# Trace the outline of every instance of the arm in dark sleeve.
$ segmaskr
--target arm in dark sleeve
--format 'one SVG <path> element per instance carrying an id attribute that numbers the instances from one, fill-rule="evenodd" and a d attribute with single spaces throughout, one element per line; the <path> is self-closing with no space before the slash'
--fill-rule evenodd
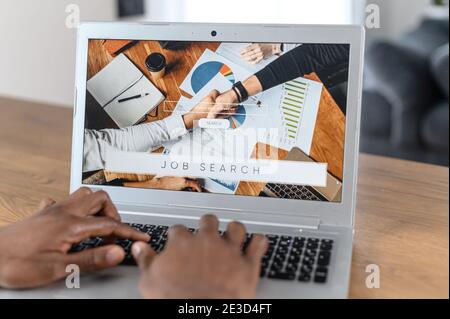
<path id="1" fill-rule="evenodd" d="M 278 85 L 313 72 L 329 67 L 349 61 L 350 46 L 345 44 L 304 44 L 287 52 L 255 74 L 261 84 L 263 91 Z"/>

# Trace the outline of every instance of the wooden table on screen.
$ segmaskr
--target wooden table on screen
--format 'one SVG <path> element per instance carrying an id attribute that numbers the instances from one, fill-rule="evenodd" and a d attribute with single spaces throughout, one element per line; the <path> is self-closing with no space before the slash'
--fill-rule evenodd
<path id="1" fill-rule="evenodd" d="M 449 168 L 362 154 L 360 158 L 355 233 L 350 289 L 350 298 L 449 298 Z M 58 201 L 68 195 L 69 187 L 72 111 L 68 109 L 0 98 L 0 227 L 24 218 L 32 212 L 42 198 L 50 196 Z M 370 264 L 377 264 L 381 271 L 381 288 L 368 290 L 365 285 L 366 276 L 365 267 Z"/>
<path id="2" fill-rule="evenodd" d="M 158 107 L 157 116 L 147 116 L 148 122 L 162 119 L 170 115 L 173 108 L 182 95 L 190 98 L 191 96 L 179 88 L 181 84 L 202 54 L 206 48 L 215 51 L 220 44 L 209 42 L 196 42 L 181 50 L 163 50 L 157 41 L 140 41 L 123 52 L 152 82 L 166 97 L 165 101 L 170 101 L 175 103 L 168 103 L 162 102 Z M 310 155 L 315 161 L 328 163 L 329 172 L 342 181 L 344 150 L 345 116 L 324 87 L 319 108 L 313 138 Z M 94 40 L 89 42 L 88 71 L 88 80 L 96 74 L 115 58 L 105 49 L 104 40 Z M 150 73 L 145 66 L 145 59 L 151 52 L 162 52 L 166 58 L 168 65 L 168 69 L 164 77 L 156 81 L 152 78 Z M 265 185 L 264 183 L 250 182 L 241 182 L 235 194 L 257 196 Z M 316 74 L 309 74 L 307 78 L 321 82 Z M 280 160 L 288 154 L 282 150 L 277 150 Z M 129 174 L 109 174 L 109 176 L 134 176 Z M 260 144 L 256 147 L 267 147 Z"/>

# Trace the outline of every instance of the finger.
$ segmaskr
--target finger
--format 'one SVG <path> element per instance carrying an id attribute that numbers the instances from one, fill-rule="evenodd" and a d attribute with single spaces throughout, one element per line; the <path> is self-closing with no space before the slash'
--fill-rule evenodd
<path id="1" fill-rule="evenodd" d="M 252 53 L 247 54 L 244 56 L 242 57 L 247 61 L 252 61 L 254 58 L 256 54 L 256 52 L 252 52 Z"/>
<path id="2" fill-rule="evenodd" d="M 259 270 L 259 266 L 262 258 L 265 254 L 268 248 L 268 241 L 266 237 L 266 236 L 259 234 L 254 234 L 246 250 L 246 255 L 247 257 L 255 268 Z"/>
<path id="3" fill-rule="evenodd" d="M 251 51 L 255 48 L 255 44 L 250 44 L 241 51 L 241 55 L 243 55 L 249 52 L 250 51 Z"/>
<path id="4" fill-rule="evenodd" d="M 83 203 L 80 207 L 79 213 L 83 216 L 93 215 L 97 215 L 109 217 L 114 219 L 120 222 L 120 216 L 115 206 L 112 202 L 108 194 L 104 191 L 98 191 L 96 192 L 84 197 Z"/>
<path id="5" fill-rule="evenodd" d="M 251 61 L 258 61 L 262 60 L 264 56 L 263 55 L 262 53 L 258 53 L 256 54 L 251 57 Z"/>
<path id="6" fill-rule="evenodd" d="M 253 64 L 257 64 L 263 60 L 263 56 L 262 55 L 258 57 L 251 62 Z"/>
<path id="7" fill-rule="evenodd" d="M 227 229 L 225 235 L 225 239 L 233 245 L 234 245 L 240 248 L 243 244 L 246 238 L 246 230 L 245 226 L 241 223 L 236 221 L 233 221 L 228 224 Z"/>
<path id="8" fill-rule="evenodd" d="M 74 192 L 69 196 L 69 199 L 75 199 L 89 195 L 93 193 L 91 189 L 87 187 L 82 187 L 80 188 Z"/>
<path id="9" fill-rule="evenodd" d="M 262 54 L 263 53 L 259 50 L 254 50 L 249 52 L 244 56 L 244 57 L 248 59 L 253 59 L 258 56 Z"/>
<path id="10" fill-rule="evenodd" d="M 135 242 L 132 246 L 131 251 L 134 258 L 137 264 L 141 270 L 143 270 L 147 269 L 150 265 L 153 259 L 157 254 L 156 253 L 147 243 L 143 242 Z"/>
<path id="11" fill-rule="evenodd" d="M 215 215 L 210 214 L 206 214 L 201 217 L 199 223 L 199 229 L 198 233 L 201 234 L 218 234 L 219 221 Z"/>
<path id="12" fill-rule="evenodd" d="M 168 243 L 170 243 L 179 239 L 184 240 L 188 239 L 188 238 L 192 237 L 192 233 L 188 231 L 186 227 L 183 225 L 174 225 L 169 228 L 168 233 Z"/>
<path id="13" fill-rule="evenodd" d="M 214 99 L 214 100 L 218 98 L 217 97 L 221 94 L 217 89 L 216 91 L 215 89 L 211 91 L 208 96 Z"/>
<path id="14" fill-rule="evenodd" d="M 250 48 L 250 47 L 242 53 L 242 57 L 246 57 L 253 54 L 255 51 L 255 49 L 254 48 Z"/>
<path id="15" fill-rule="evenodd" d="M 38 205 L 37 210 L 38 211 L 44 210 L 45 209 L 51 206 L 56 203 L 52 198 L 43 198 Z"/>
<path id="16" fill-rule="evenodd" d="M 121 263 L 125 257 L 125 253 L 123 249 L 116 245 L 109 245 L 105 246 L 89 249 L 76 253 L 68 254 L 66 259 L 67 263 L 79 265 L 81 271 L 92 271 L 99 270 L 112 267 L 117 265 Z"/>
<path id="17" fill-rule="evenodd" d="M 187 187 L 194 189 L 197 192 L 202 192 L 202 188 L 201 187 L 197 181 L 190 180 L 186 180 L 186 183 Z"/>
<path id="18" fill-rule="evenodd" d="M 94 237 L 106 237 L 104 236 L 117 237 L 127 239 L 134 241 L 141 241 L 148 242 L 150 238 L 148 234 L 139 231 L 127 225 L 121 223 L 109 217 L 93 217 L 89 218 L 78 218 L 70 225 L 72 234 L 71 238 L 73 243 L 79 242 L 87 238 Z"/>

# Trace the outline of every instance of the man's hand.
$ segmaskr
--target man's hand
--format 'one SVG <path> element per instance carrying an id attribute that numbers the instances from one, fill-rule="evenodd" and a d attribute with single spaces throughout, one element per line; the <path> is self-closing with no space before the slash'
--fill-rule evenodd
<path id="1" fill-rule="evenodd" d="M 194 235 L 182 226 L 174 226 L 169 229 L 167 247 L 158 255 L 145 243 L 138 242 L 133 244 L 132 252 L 141 270 L 141 276 L 139 286 L 141 292 L 145 298 L 251 298 L 255 296 L 260 270 L 260 262 L 267 249 L 268 244 L 265 236 L 255 234 L 244 255 L 241 251 L 241 247 L 246 237 L 246 229 L 241 223 L 233 222 L 229 224 L 225 235 L 221 238 L 218 232 L 218 219 L 212 215 L 204 215 L 200 221 L 200 228 L 198 234 Z"/>
<path id="2" fill-rule="evenodd" d="M 260 62 L 264 59 L 266 59 L 276 54 L 281 53 L 281 45 L 272 43 L 253 43 L 245 48 L 241 53 L 241 57 L 248 62 L 252 64 L 256 64 Z"/>
<path id="3" fill-rule="evenodd" d="M 212 119 L 216 118 L 223 118 L 228 117 L 236 113 L 237 108 L 239 104 L 238 102 L 238 98 L 234 90 L 229 90 L 217 96 L 215 105 L 210 111 L 207 117 Z"/>
<path id="4" fill-rule="evenodd" d="M 58 203 L 51 200 L 44 200 L 34 215 L 22 221 L 0 229 L 0 287 L 11 288 L 26 288 L 44 285 L 65 277 L 67 274 L 65 270 L 68 264 L 77 264 L 82 271 L 91 271 L 111 267 L 120 263 L 125 255 L 124 250 L 119 246 L 111 244 L 77 253 L 68 253 L 72 245 L 90 237 L 126 238 L 137 241 L 149 241 L 148 235 L 137 231 L 132 228 L 121 223 L 119 215 L 108 195 L 104 191 L 93 192 L 87 188 L 81 188 L 66 199 Z"/>
<path id="5" fill-rule="evenodd" d="M 216 90 L 213 90 L 204 98 L 189 112 L 183 116 L 184 123 L 187 129 L 192 129 L 198 120 L 208 117 L 208 115 L 214 107 L 216 102 L 216 98 L 220 95 L 220 92 Z"/>

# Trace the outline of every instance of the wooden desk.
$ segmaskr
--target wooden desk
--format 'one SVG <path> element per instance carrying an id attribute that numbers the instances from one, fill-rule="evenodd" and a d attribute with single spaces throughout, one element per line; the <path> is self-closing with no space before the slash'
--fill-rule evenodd
<path id="1" fill-rule="evenodd" d="M 209 42 L 192 42 L 185 48 L 181 50 L 163 50 L 157 41 L 140 41 L 123 52 L 167 98 L 158 106 L 157 116 L 147 116 L 147 122 L 163 119 L 169 115 L 182 95 L 191 98 L 186 92 L 182 91 L 179 87 L 200 57 L 206 49 L 213 51 L 217 50 L 219 43 Z M 345 116 L 326 89 L 324 87 L 319 108 L 312 143 L 310 157 L 316 161 L 328 163 L 329 172 L 342 181 L 344 152 Z M 91 40 L 89 44 L 88 67 L 88 79 L 94 76 L 111 62 L 114 57 L 105 49 L 104 40 Z M 166 75 L 157 81 L 154 80 L 145 65 L 145 60 L 149 54 L 154 52 L 158 52 L 164 55 L 168 64 Z M 241 182 L 236 192 L 236 194 L 258 196 L 266 183 Z M 110 174 L 106 172 L 109 178 L 113 177 L 132 178 L 132 180 L 146 180 L 152 176 L 139 176 L 135 174 Z M 315 73 L 305 76 L 314 81 L 321 82 Z M 281 150 L 279 158 L 284 158 L 286 153 Z"/>
<path id="2" fill-rule="evenodd" d="M 356 224 L 350 291 L 350 298 L 416 298 L 449 297 L 449 168 L 367 155 L 362 155 L 360 159 Z M 64 198 L 68 194 L 70 157 L 72 110 L 0 98 L 0 225 L 3 226 L 26 217 L 36 206 L 41 198 L 51 196 L 57 200 Z M 366 289 L 365 284 L 365 267 L 370 264 L 378 264 L 381 269 L 381 289 Z"/>

